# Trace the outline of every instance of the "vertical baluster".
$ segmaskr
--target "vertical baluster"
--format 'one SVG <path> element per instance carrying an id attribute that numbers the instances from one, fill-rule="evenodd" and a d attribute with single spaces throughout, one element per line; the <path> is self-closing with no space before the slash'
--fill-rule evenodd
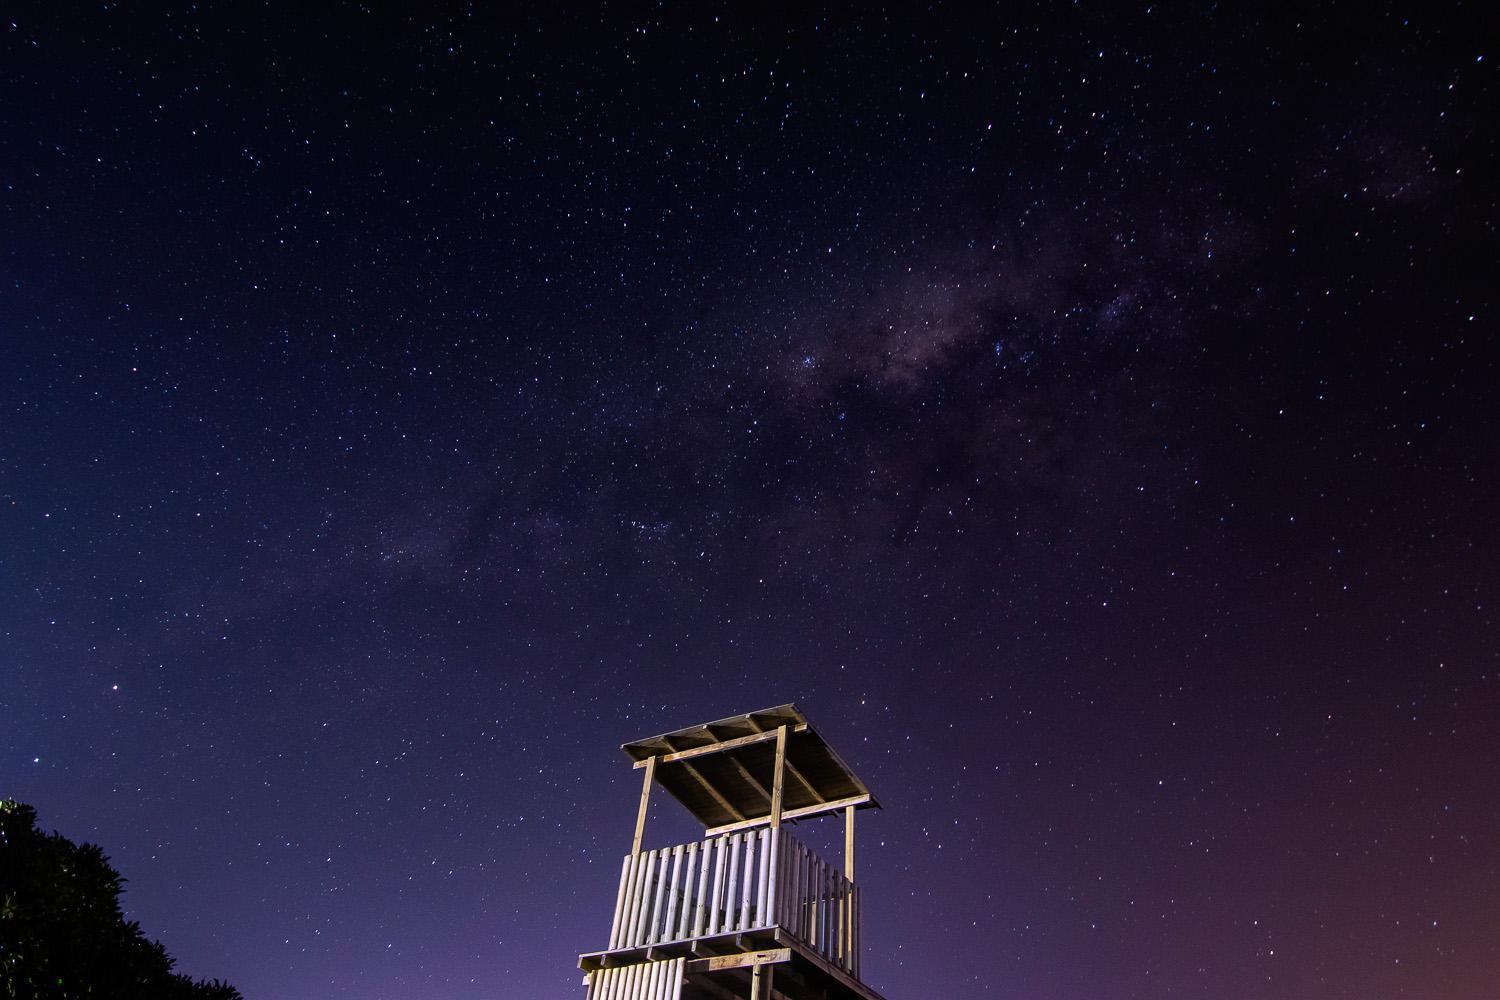
<path id="1" fill-rule="evenodd" d="M 843 942 L 844 924 L 844 914 L 843 877 L 837 868 L 833 868 L 831 905 L 833 910 L 831 923 L 832 937 L 832 958 L 835 964 L 842 967 L 844 950 Z"/>
<path id="2" fill-rule="evenodd" d="M 813 854 L 809 866 L 809 905 L 810 915 L 809 940 L 815 950 L 821 952 L 820 943 L 823 924 L 821 908 L 822 902 L 822 894 L 820 890 L 822 879 L 822 863 L 820 858 Z"/>
<path id="3" fill-rule="evenodd" d="M 766 926 L 768 922 L 768 897 L 771 866 L 771 841 L 769 829 L 764 828 L 759 831 L 760 849 L 760 860 L 754 922 L 754 926 Z"/>
<path id="4" fill-rule="evenodd" d="M 633 937 L 640 896 L 640 888 L 644 875 L 647 857 L 644 853 L 633 856 L 630 882 L 629 897 L 626 907 L 617 946 L 622 948 L 633 946 L 635 942 Z"/>
<path id="5" fill-rule="evenodd" d="M 849 901 L 847 880 L 841 874 L 837 880 L 839 914 L 838 949 L 839 965 L 847 971 L 848 965 Z"/>
<path id="6" fill-rule="evenodd" d="M 831 955 L 832 949 L 832 884 L 830 867 L 826 861 L 821 861 L 820 866 L 820 939 L 822 943 L 822 951 L 825 956 Z"/>
<path id="7" fill-rule="evenodd" d="M 830 959 L 835 960 L 839 950 L 838 935 L 840 931 L 838 906 L 839 894 L 839 881 L 841 877 L 831 863 L 827 866 L 829 871 L 827 908 L 828 914 L 828 927 L 827 940 Z"/>
<path id="8" fill-rule="evenodd" d="M 779 831 L 778 835 L 779 841 L 777 849 L 782 871 L 779 877 L 777 889 L 780 900 L 780 910 L 777 917 L 778 924 L 795 932 L 794 901 L 796 897 L 795 870 L 794 864 L 795 849 L 791 839 L 785 836 L 785 831 Z"/>
<path id="9" fill-rule="evenodd" d="M 692 895 L 696 870 L 697 842 L 686 845 L 684 852 L 684 869 L 678 918 L 672 929 L 672 940 L 680 940 L 688 936 L 691 923 Z"/>
<path id="10" fill-rule="evenodd" d="M 640 917 L 641 902 L 650 862 L 650 852 L 641 852 L 636 863 L 631 892 L 631 901 L 626 924 L 622 930 L 621 947 L 632 947 L 637 944 L 636 931 Z"/>
<path id="11" fill-rule="evenodd" d="M 844 950 L 843 941 L 843 936 L 845 928 L 844 919 L 844 899 L 843 878 L 836 866 L 833 870 L 832 890 L 833 894 L 832 904 L 834 912 L 832 924 L 832 946 L 836 964 L 842 966 Z"/>
<path id="12" fill-rule="evenodd" d="M 623 859 L 619 887 L 611 927 L 609 942 L 609 948 L 612 950 L 618 946 L 619 934 L 625 908 L 628 900 L 628 888 L 632 866 L 635 859 L 635 855 L 626 855 Z"/>
<path id="13" fill-rule="evenodd" d="M 816 910 L 815 906 L 816 894 L 816 858 L 804 847 L 806 858 L 804 866 L 805 871 L 804 890 L 805 909 L 804 918 L 805 935 L 810 944 L 816 947 Z"/>
<path id="14" fill-rule="evenodd" d="M 637 940 L 640 945 L 650 944 L 653 930 L 654 902 L 659 901 L 660 863 L 667 855 L 665 848 L 654 852 L 642 901 L 640 928 Z"/>
<path id="15" fill-rule="evenodd" d="M 801 893 L 799 872 L 800 868 L 800 852 L 795 841 L 789 837 L 783 847 L 787 855 L 786 894 L 786 903 L 785 926 L 792 932 L 800 935 L 800 917 Z"/>
<path id="16" fill-rule="evenodd" d="M 854 912 L 854 884 L 846 880 L 844 885 L 845 899 L 845 968 L 852 973 L 853 967 L 853 934 Z"/>
<path id="17" fill-rule="evenodd" d="M 670 851 L 664 848 L 659 854 L 653 898 L 653 903 L 647 925 L 646 943 L 655 943 L 661 939 L 661 925 L 664 914 L 665 896 L 668 883 L 668 870 L 671 858 Z"/>
<path id="18" fill-rule="evenodd" d="M 650 851 L 641 864 L 642 873 L 638 894 L 638 905 L 635 911 L 635 918 L 628 946 L 636 946 L 646 943 L 646 932 L 651 900 L 651 890 L 653 886 L 657 851 Z"/>
<path id="19" fill-rule="evenodd" d="M 861 890 L 859 885 L 851 883 L 851 973 L 857 977 L 859 972 L 860 941 L 859 937 L 860 927 L 860 900 Z"/>
<path id="20" fill-rule="evenodd" d="M 822 952 L 824 958 L 828 957 L 828 865 L 824 864 L 820 857 L 817 861 L 817 951 Z"/>
<path id="21" fill-rule="evenodd" d="M 772 827 L 765 832 L 766 853 L 771 861 L 766 875 L 765 898 L 765 907 L 766 913 L 774 924 L 781 924 L 781 910 L 777 905 L 782 900 L 779 894 L 781 883 L 781 831 Z"/>
<path id="22" fill-rule="evenodd" d="M 853 928 L 851 951 L 851 972 L 858 979 L 860 968 L 860 959 L 861 909 L 860 905 L 861 887 L 858 883 L 852 886 L 852 906 Z"/>
<path id="23" fill-rule="evenodd" d="M 714 840 L 715 852 L 713 886 L 709 902 L 709 922 L 706 933 L 712 935 L 718 933 L 722 912 L 722 904 L 724 884 L 724 871 L 727 858 L 727 837 L 720 837 Z"/>
<path id="24" fill-rule="evenodd" d="M 754 898 L 754 891 L 756 867 L 756 849 L 758 841 L 756 832 L 752 830 L 744 835 L 744 868 L 736 923 L 736 927 L 742 930 L 751 926 L 751 905 Z"/>
<path id="25" fill-rule="evenodd" d="M 805 937 L 807 922 L 808 873 L 809 857 L 805 846 L 799 842 L 797 846 L 798 858 L 798 872 L 797 876 L 798 884 L 798 904 L 797 921 L 799 929 L 798 933 Z"/>
<path id="26" fill-rule="evenodd" d="M 724 912 L 722 930 L 727 931 L 737 929 L 737 890 L 739 878 L 742 835 L 736 832 L 730 839 L 730 856 L 728 864 L 728 876 L 723 908 Z"/>
<path id="27" fill-rule="evenodd" d="M 703 934 L 707 912 L 707 904 L 711 863 L 710 856 L 712 841 L 704 840 L 699 856 L 700 874 L 694 908 L 694 915 L 692 937 L 697 937 Z"/>
<path id="28" fill-rule="evenodd" d="M 778 891 L 781 896 L 781 913 L 778 919 L 781 925 L 795 932 L 795 912 L 796 888 L 795 865 L 796 852 L 794 843 L 782 830 L 777 835 L 781 838 L 778 848 L 783 868 Z"/>
<path id="29" fill-rule="evenodd" d="M 672 961 L 673 970 L 672 981 L 667 996 L 668 1000 L 680 1000 L 682 989 L 685 962 L 685 958 L 679 957 Z"/>
<path id="30" fill-rule="evenodd" d="M 803 893 L 801 877 L 801 854 L 800 845 L 789 838 L 786 846 L 788 861 L 787 926 L 795 934 L 802 936 L 802 905 Z"/>
<path id="31" fill-rule="evenodd" d="M 667 895 L 667 908 L 658 940 L 667 941 L 675 939 L 676 925 L 680 894 L 679 889 L 684 849 L 683 845 L 678 845 L 672 849 L 672 864 L 670 884 Z"/>
<path id="32" fill-rule="evenodd" d="M 823 859 L 813 855 L 807 873 L 808 902 L 807 907 L 811 922 L 807 929 L 807 941 L 815 951 L 823 951 L 819 944 L 823 928 L 822 915 L 819 911 L 822 907 L 822 893 L 819 889 L 823 881 Z"/>
<path id="33" fill-rule="evenodd" d="M 831 959 L 834 952 L 835 919 L 834 902 L 833 872 L 831 866 L 826 861 L 823 866 L 823 907 L 824 921 L 822 938 L 824 945 L 823 950 L 825 955 Z"/>

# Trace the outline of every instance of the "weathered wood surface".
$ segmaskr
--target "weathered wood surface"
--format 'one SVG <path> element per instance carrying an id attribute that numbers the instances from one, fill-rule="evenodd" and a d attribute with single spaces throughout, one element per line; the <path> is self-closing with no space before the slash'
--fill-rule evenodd
<path id="1" fill-rule="evenodd" d="M 655 760 L 655 782 L 679 802 L 710 832 L 705 835 L 737 831 L 717 829 L 736 823 L 768 822 L 772 799 L 773 765 L 777 743 L 785 745 L 781 761 L 775 765 L 784 772 L 783 814 L 811 807 L 830 806 L 856 798 L 861 808 L 879 808 L 868 788 L 848 767 L 794 705 L 784 705 L 627 743 L 622 747 L 637 768 L 647 768 Z"/>
<path id="2" fill-rule="evenodd" d="M 857 977 L 859 965 L 859 888 L 839 870 L 792 836 L 787 828 L 761 828 L 646 852 L 624 859 L 609 950 L 623 950 L 777 926 L 789 931 L 833 965 Z"/>
<path id="3" fill-rule="evenodd" d="M 632 853 L 636 854 L 640 852 L 648 810 L 650 793 L 654 780 L 657 758 L 653 757 L 644 762 L 645 772 L 632 845 Z"/>
<path id="4" fill-rule="evenodd" d="M 859 887 L 847 879 L 839 870 L 782 830 L 778 839 L 784 899 L 777 915 L 777 923 L 807 944 L 832 964 L 857 978 L 859 973 Z"/>
<path id="5" fill-rule="evenodd" d="M 700 974 L 765 965 L 784 963 L 791 960 L 792 953 L 790 948 L 780 948 L 709 957 L 701 959 L 691 959 L 686 963 L 685 973 Z"/>
<path id="6" fill-rule="evenodd" d="M 784 821 L 806 818 L 851 807 L 855 807 L 869 803 L 871 799 L 867 793 L 849 797 L 783 811 L 780 818 Z M 771 818 L 767 815 L 705 829 L 705 836 L 714 836 L 770 824 Z"/>
<path id="7" fill-rule="evenodd" d="M 589 973 L 587 979 L 588 988 L 587 1000 L 677 1000 L 681 998 L 686 959 L 680 957 L 671 960 L 652 961 L 614 968 L 602 969 Z"/>
<path id="8" fill-rule="evenodd" d="M 735 738 L 703 746 L 662 755 L 635 762 L 633 766 L 638 769 L 649 766 L 650 760 L 658 760 L 663 764 L 679 762 L 709 754 L 720 752 L 767 741 L 777 737 L 777 731 L 768 731 Z M 808 728 L 806 724 L 799 724 L 791 728 L 798 732 L 804 732 Z"/>

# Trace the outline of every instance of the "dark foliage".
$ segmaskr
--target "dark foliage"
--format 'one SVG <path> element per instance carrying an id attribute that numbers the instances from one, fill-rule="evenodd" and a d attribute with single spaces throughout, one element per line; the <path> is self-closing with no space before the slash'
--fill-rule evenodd
<path id="1" fill-rule="evenodd" d="M 160 944 L 145 937 L 137 923 L 125 920 L 118 901 L 124 881 L 97 845 L 76 845 L 58 833 L 44 834 L 36 825 L 36 810 L 22 803 L 0 799 L 0 996 L 22 1000 L 37 998 L 89 998 L 175 1000 L 241 1000 L 238 990 L 219 981 L 197 982 L 172 971 L 174 961 Z"/>

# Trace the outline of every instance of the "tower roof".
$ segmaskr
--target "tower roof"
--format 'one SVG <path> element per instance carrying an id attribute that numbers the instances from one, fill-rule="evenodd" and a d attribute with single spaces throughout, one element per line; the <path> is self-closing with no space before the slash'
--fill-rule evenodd
<path id="1" fill-rule="evenodd" d="M 879 807 L 867 787 L 818 733 L 795 705 L 786 704 L 627 743 L 621 748 L 641 767 L 656 756 L 655 779 L 711 832 L 767 821 L 770 814 L 777 728 L 789 726 L 786 750 L 786 778 L 783 791 L 783 818 L 789 820 L 850 806 L 861 808 Z"/>

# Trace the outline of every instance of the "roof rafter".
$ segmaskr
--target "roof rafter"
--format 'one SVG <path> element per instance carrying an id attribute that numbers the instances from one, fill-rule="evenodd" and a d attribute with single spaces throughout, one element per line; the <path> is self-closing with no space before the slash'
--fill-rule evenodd
<path id="1" fill-rule="evenodd" d="M 785 761 L 786 772 L 797 780 L 814 800 L 820 803 L 825 802 L 825 798 L 790 761 Z M 746 721 L 761 734 L 774 735 L 774 730 L 766 731 L 752 716 Z M 711 732 L 711 727 L 706 727 Z"/>
<path id="2" fill-rule="evenodd" d="M 742 822 L 746 819 L 743 813 L 727 800 L 717 788 L 690 762 L 683 760 L 677 761 L 685 770 L 724 810 Z M 670 740 L 663 740 L 670 749 L 673 745 Z"/>

